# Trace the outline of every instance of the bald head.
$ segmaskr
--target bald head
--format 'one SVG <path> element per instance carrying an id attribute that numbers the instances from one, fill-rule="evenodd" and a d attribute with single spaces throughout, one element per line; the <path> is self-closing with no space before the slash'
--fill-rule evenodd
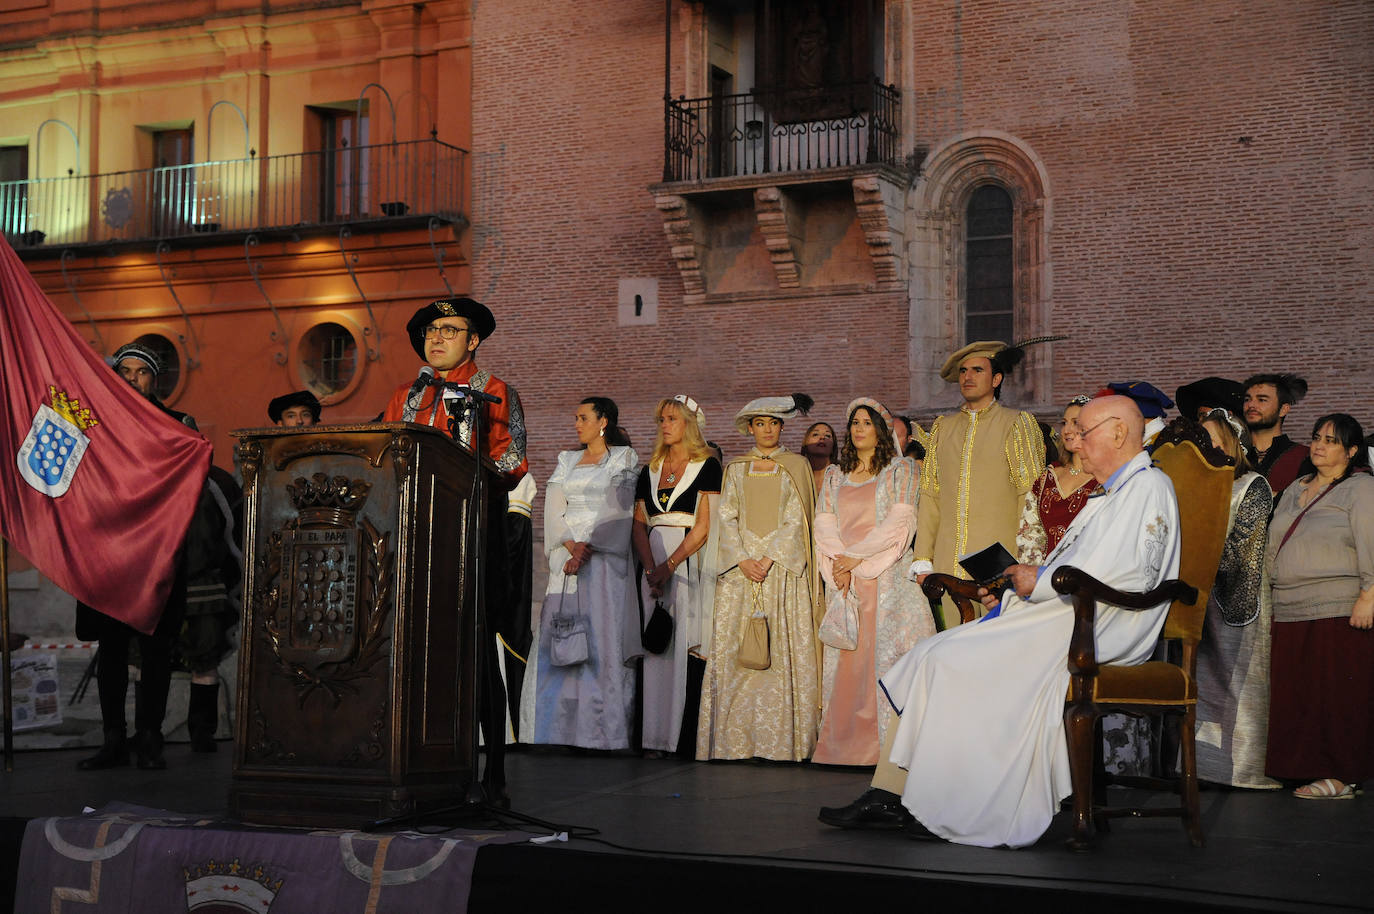
<path id="1" fill-rule="evenodd" d="M 1135 402 L 1128 397 L 1117 395 L 1095 398 L 1084 405 L 1078 419 L 1078 425 L 1083 431 L 1080 440 L 1080 453 L 1085 466 L 1099 482 L 1105 482 L 1113 473 L 1143 450 L 1144 419 Z"/>

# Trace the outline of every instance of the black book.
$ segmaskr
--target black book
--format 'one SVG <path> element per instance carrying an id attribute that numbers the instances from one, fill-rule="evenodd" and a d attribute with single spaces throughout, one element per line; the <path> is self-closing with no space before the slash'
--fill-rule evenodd
<path id="1" fill-rule="evenodd" d="M 1016 561 L 1000 542 L 996 542 L 979 551 L 960 557 L 959 564 L 979 586 L 987 587 L 991 592 L 1009 586 L 1004 583 L 999 587 L 992 587 Z"/>

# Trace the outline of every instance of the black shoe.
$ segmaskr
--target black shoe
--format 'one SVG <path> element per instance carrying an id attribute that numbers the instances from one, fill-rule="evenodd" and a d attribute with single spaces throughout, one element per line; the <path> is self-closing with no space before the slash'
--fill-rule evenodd
<path id="1" fill-rule="evenodd" d="M 876 788 L 870 788 L 857 799 L 845 807 L 822 807 L 817 818 L 822 822 L 835 827 L 852 829 L 867 828 L 905 828 L 907 823 L 915 820 L 902 804 L 899 796 L 892 792 Z"/>
<path id="2" fill-rule="evenodd" d="M 106 730 L 104 736 L 104 742 L 96 754 L 78 762 L 78 770 L 99 770 L 127 766 L 130 762 L 129 743 L 123 730 Z"/>
<path id="3" fill-rule="evenodd" d="M 917 819 L 912 815 L 902 826 L 902 830 L 905 835 L 913 840 L 930 841 L 939 841 L 944 840 L 932 832 Z"/>
<path id="4" fill-rule="evenodd" d="M 218 750 L 214 737 L 218 726 L 218 699 L 219 687 L 218 683 L 204 684 L 193 682 L 190 687 L 188 701 L 187 726 L 192 751 L 198 753 L 212 753 Z"/>
<path id="5" fill-rule="evenodd" d="M 152 731 L 140 731 L 135 735 L 134 746 L 138 768 L 144 770 L 162 770 L 166 768 L 166 762 L 163 756 L 163 738 L 161 733 Z"/>

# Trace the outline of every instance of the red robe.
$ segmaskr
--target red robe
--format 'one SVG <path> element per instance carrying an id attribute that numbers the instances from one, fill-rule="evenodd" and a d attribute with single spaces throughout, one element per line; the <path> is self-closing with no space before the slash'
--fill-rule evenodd
<path id="1" fill-rule="evenodd" d="M 516 390 L 469 360 L 441 376 L 446 381 L 471 386 L 501 399 L 500 403 L 482 403 L 481 414 L 488 455 L 496 465 L 508 487 L 513 487 L 528 471 L 523 413 Z M 393 394 L 382 416 L 383 421 L 411 421 L 447 430 L 448 417 L 444 408 L 434 409 L 441 390 L 432 386 L 417 394 L 413 417 L 406 417 L 407 402 L 411 396 L 409 384 L 402 384 Z M 459 443 L 467 444 L 464 429 L 459 429 Z"/>

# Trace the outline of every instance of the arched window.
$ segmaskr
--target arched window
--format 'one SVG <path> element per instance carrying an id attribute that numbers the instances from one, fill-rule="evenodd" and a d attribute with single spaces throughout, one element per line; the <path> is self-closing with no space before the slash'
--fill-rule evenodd
<path id="1" fill-rule="evenodd" d="M 986 184 L 977 188 L 970 197 L 966 210 L 965 262 L 966 274 L 964 321 L 965 341 L 1000 340 L 1014 343 L 1013 201 L 1006 190 L 994 184 Z"/>
<path id="2" fill-rule="evenodd" d="M 1009 343 L 1051 333 L 1047 231 L 1051 194 L 1043 162 L 1026 143 L 1008 134 L 985 128 L 952 137 L 928 156 L 913 195 L 909 234 L 914 279 L 910 315 L 911 403 L 943 408 L 950 394 L 938 371 L 946 355 L 973 340 L 1001 340 Z M 1004 399 L 1022 408 L 1048 408 L 1055 400 L 1052 385 L 1052 349 L 1048 346 L 1032 348 L 1006 383 Z"/>

